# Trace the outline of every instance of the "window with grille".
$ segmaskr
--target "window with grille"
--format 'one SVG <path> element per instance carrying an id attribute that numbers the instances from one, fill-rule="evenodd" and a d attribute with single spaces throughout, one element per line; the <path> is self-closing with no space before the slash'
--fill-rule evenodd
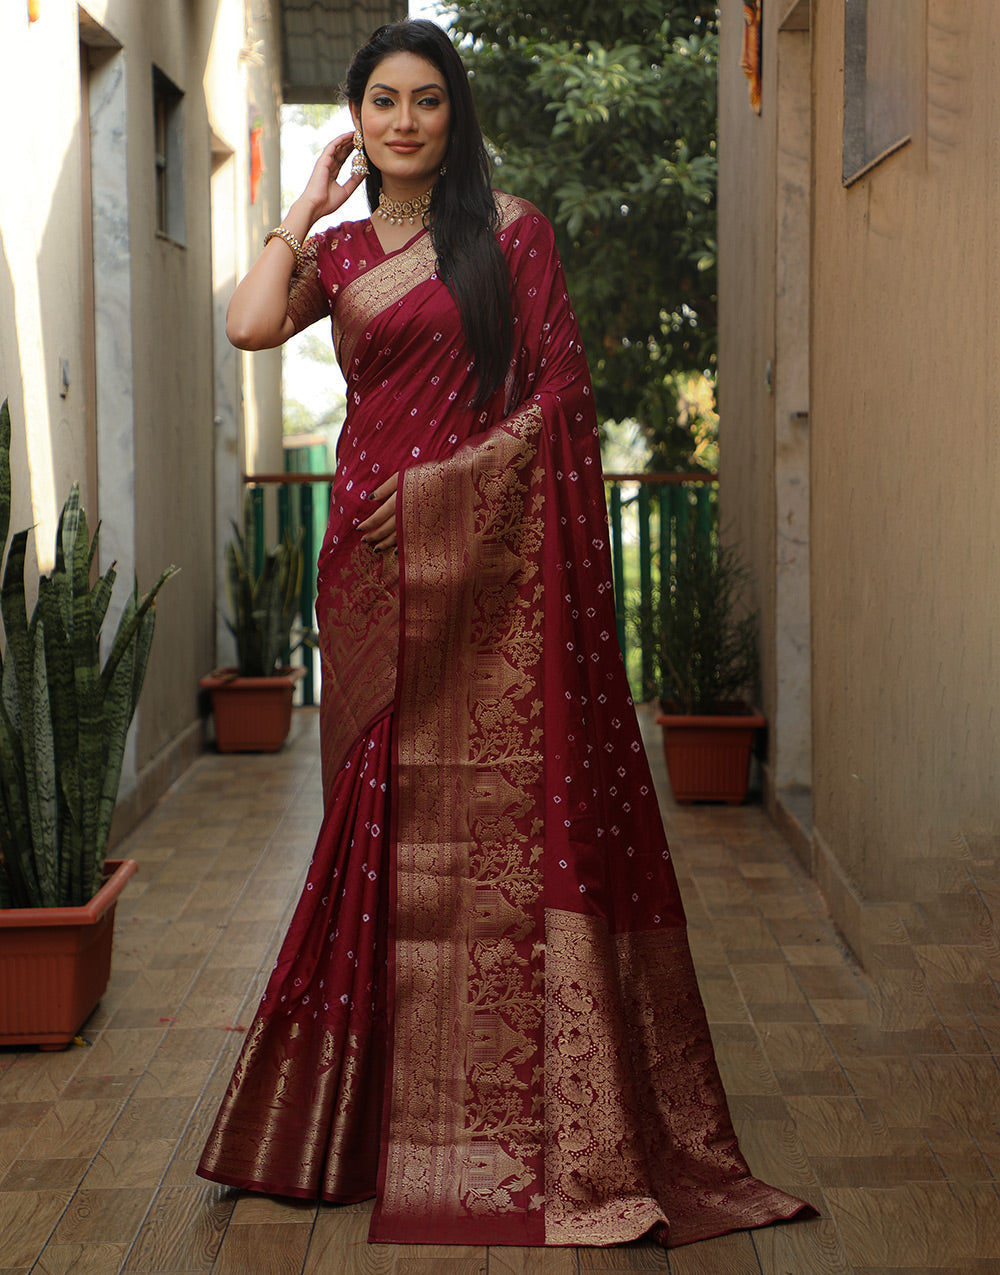
<path id="1" fill-rule="evenodd" d="M 849 184 L 910 141 L 919 130 L 923 96 L 926 17 L 924 0 L 845 0 L 844 65 L 843 182 Z"/>
<path id="2" fill-rule="evenodd" d="M 183 157 L 182 108 L 183 94 L 158 68 L 153 67 L 153 81 L 156 231 L 180 244 L 184 242 Z"/>

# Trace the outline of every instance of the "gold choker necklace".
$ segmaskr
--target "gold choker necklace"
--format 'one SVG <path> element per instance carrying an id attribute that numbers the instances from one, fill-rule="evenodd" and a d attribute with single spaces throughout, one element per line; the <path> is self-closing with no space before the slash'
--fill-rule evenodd
<path id="1" fill-rule="evenodd" d="M 415 224 L 415 219 L 419 216 L 422 220 L 430 205 L 432 192 L 430 189 L 412 200 L 393 200 L 386 197 L 384 191 L 380 191 L 378 205 L 376 211 L 378 215 L 391 224 L 401 225 L 404 218 L 408 218 L 411 225 Z"/>

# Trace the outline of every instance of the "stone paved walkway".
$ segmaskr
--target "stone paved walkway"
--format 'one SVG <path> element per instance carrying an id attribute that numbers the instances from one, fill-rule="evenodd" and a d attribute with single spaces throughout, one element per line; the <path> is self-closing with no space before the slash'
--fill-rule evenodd
<path id="1" fill-rule="evenodd" d="M 318 827 L 321 802 L 316 714 L 302 709 L 286 749 L 274 757 L 202 757 L 121 848 L 141 865 L 119 907 L 112 984 L 77 1046 L 61 1054 L 0 1049 L 0 1275 L 97 1275 L 212 1272 L 216 1275 L 365 1272 L 436 1275 L 573 1275 L 586 1271 L 670 1270 L 677 1275 L 870 1275 L 875 1272 L 1000 1273 L 1000 1111 L 998 949 L 995 926 L 952 927 L 944 944 L 929 929 L 900 924 L 881 954 L 875 982 L 862 973 L 828 921 L 821 898 L 760 808 L 676 807 L 668 796 L 656 737 L 647 739 L 689 916 L 691 941 L 737 1128 L 754 1172 L 816 1203 L 821 1217 L 667 1252 L 646 1242 L 608 1251 L 371 1246 L 364 1241 L 369 1205 L 343 1209 L 248 1196 L 199 1180 L 192 1171 L 294 903 Z"/>

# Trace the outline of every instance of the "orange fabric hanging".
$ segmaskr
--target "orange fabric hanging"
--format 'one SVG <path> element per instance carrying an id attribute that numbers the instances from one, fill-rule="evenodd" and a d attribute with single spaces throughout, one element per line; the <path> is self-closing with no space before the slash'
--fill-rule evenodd
<path id="1" fill-rule="evenodd" d="M 252 118 L 250 133 L 250 189 L 251 203 L 256 204 L 260 180 L 264 167 L 262 151 L 262 124 L 261 117 L 255 114 Z"/>
<path id="2" fill-rule="evenodd" d="M 762 0 L 744 0 L 743 7 L 744 28 L 741 55 L 741 67 L 749 82 L 749 93 L 751 108 L 759 115 L 761 111 L 762 45 Z"/>

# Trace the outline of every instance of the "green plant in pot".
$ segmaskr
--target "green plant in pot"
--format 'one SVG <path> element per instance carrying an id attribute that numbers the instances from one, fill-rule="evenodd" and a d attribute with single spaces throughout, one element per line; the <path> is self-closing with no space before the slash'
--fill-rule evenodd
<path id="1" fill-rule="evenodd" d="M 671 585 L 662 592 L 653 613 L 654 659 L 663 710 L 656 720 L 664 728 L 664 747 L 674 795 L 678 801 L 724 801 L 734 804 L 745 799 L 754 733 L 764 725 L 764 719 L 751 708 L 759 677 L 757 614 L 747 612 L 743 602 L 748 573 L 733 547 L 699 536 L 693 526 L 679 536 Z"/>
<path id="2" fill-rule="evenodd" d="M 299 607 L 304 565 L 302 528 L 294 539 L 287 529 L 279 545 L 265 549 L 259 574 L 255 569 L 257 531 L 251 494 L 248 490 L 244 498 L 243 530 L 233 521 L 234 538 L 226 545 L 226 588 L 231 615 L 226 622 L 236 642 L 239 675 L 243 677 L 267 677 L 280 671 L 285 653 L 314 643 L 315 636 L 310 629 L 294 634 Z"/>
<path id="3" fill-rule="evenodd" d="M 101 886 L 108 833 L 119 786 L 126 737 L 142 687 L 155 625 L 154 599 L 175 568 L 167 568 L 144 597 L 135 584 L 102 667 L 99 638 L 117 574 L 113 565 L 91 586 L 91 575 L 99 540 L 99 527 L 91 538 L 75 484 L 59 516 L 53 571 L 39 578 L 37 602 L 28 620 L 24 574 L 28 530 L 15 533 L 6 552 L 11 510 L 10 415 L 6 400 L 0 410 L 0 535 L 7 556 L 0 601 L 6 649 L 0 665 L 0 907 L 77 906 L 87 902 Z"/>
<path id="4" fill-rule="evenodd" d="M 755 697 L 759 672 L 757 616 L 744 610 L 743 599 L 749 575 L 734 548 L 702 536 L 693 527 L 679 537 L 671 587 L 660 594 L 655 622 L 654 662 L 662 703 L 686 715 L 710 715 L 745 710 L 746 703 Z"/>
<path id="5" fill-rule="evenodd" d="M 218 669 L 201 680 L 201 687 L 211 693 L 218 751 L 273 751 L 281 746 L 289 730 L 294 682 L 304 675 L 304 669 L 283 664 L 284 656 L 303 646 L 315 646 L 316 636 L 312 629 L 296 625 L 304 568 L 302 528 L 294 537 L 286 530 L 279 544 L 263 550 L 258 571 L 257 532 L 252 497 L 249 491 L 245 495 L 242 528 L 233 522 L 234 537 L 226 546 L 226 590 L 231 614 L 225 620 L 235 639 L 238 663 L 235 667 Z"/>
<path id="6" fill-rule="evenodd" d="M 6 557 L 0 604 L 5 641 L 0 666 L 0 970 L 0 1043 L 66 1044 L 97 1002 L 108 980 L 114 901 L 136 866 L 132 860 L 106 861 L 107 840 L 120 781 L 126 737 L 142 688 L 155 625 L 154 599 L 175 568 L 167 568 L 144 597 L 134 585 L 102 665 L 99 642 L 116 575 L 114 564 L 92 583 L 100 529 L 91 538 L 75 484 L 59 516 L 53 570 L 39 578 L 36 603 L 29 620 L 24 575 L 29 530 L 15 533 L 7 550 L 11 508 L 11 418 L 6 400 L 0 409 L 0 538 Z M 77 947 L 97 949 L 95 970 L 72 974 L 73 991 L 48 987 L 61 955 Z M 39 933 L 43 968 L 28 975 Z M 53 1028 L 44 1017 L 50 1010 L 62 1015 Z M 79 944 L 70 935 L 83 925 Z"/>

